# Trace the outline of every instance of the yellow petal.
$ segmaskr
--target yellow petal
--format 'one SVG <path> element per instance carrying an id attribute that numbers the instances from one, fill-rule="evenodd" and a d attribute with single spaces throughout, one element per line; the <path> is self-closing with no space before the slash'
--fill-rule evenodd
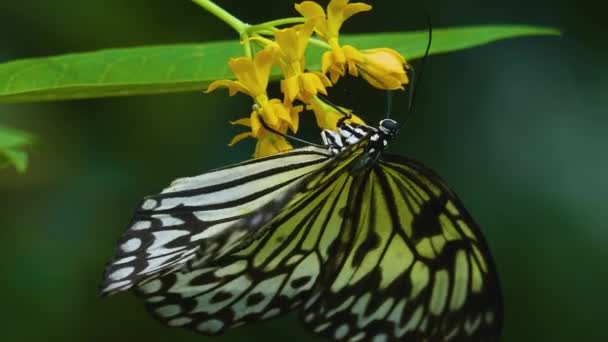
<path id="1" fill-rule="evenodd" d="M 321 68 L 321 72 L 325 74 L 333 63 L 333 59 L 332 52 L 331 51 L 327 51 L 322 54 Z"/>
<path id="2" fill-rule="evenodd" d="M 327 96 L 327 92 L 323 83 L 318 75 L 314 73 L 305 73 L 299 76 L 301 87 L 305 89 L 306 94 L 302 94 L 305 98 L 310 96 L 315 95 L 319 92 Z M 321 76 L 325 79 L 327 78 L 324 75 Z"/>
<path id="3" fill-rule="evenodd" d="M 270 71 L 274 62 L 274 54 L 272 49 L 265 49 L 256 54 L 253 61 L 247 57 L 242 57 L 231 59 L 229 62 L 229 66 L 242 86 L 248 89 L 248 94 L 253 97 L 265 93 L 267 87 Z"/>
<path id="4" fill-rule="evenodd" d="M 291 132 L 297 133 L 297 132 L 299 128 L 299 116 L 301 112 L 302 112 L 304 108 L 302 105 L 298 105 L 291 108 L 290 114 L 291 118 L 291 122 L 294 123 L 289 128 L 293 131 Z"/>
<path id="5" fill-rule="evenodd" d="M 229 122 L 233 125 L 240 125 L 248 127 L 251 127 L 251 119 L 249 118 L 242 118 Z"/>
<path id="6" fill-rule="evenodd" d="M 259 114 L 255 111 L 251 113 L 250 117 L 250 121 L 251 129 L 253 137 L 257 137 L 256 138 L 260 136 L 260 132 L 263 127 L 258 116 Z"/>
<path id="7" fill-rule="evenodd" d="M 275 32 L 276 41 L 288 61 L 298 61 L 302 58 L 304 53 L 304 49 L 300 49 L 299 36 L 298 32 L 297 27 L 291 27 L 289 28 L 280 30 Z M 307 41 L 310 36 L 306 38 L 306 42 Z"/>
<path id="8" fill-rule="evenodd" d="M 358 3 L 348 4 L 348 0 L 331 0 L 327 7 L 327 18 L 329 35 L 337 37 L 343 22 L 355 14 L 363 11 L 367 11 L 371 10 L 372 6 L 362 3 Z"/>
<path id="9" fill-rule="evenodd" d="M 325 17 L 325 12 L 321 6 L 313 1 L 304 1 L 298 4 L 295 4 L 296 11 L 306 18 Z"/>
<path id="10" fill-rule="evenodd" d="M 297 96 L 300 90 L 298 82 L 298 76 L 292 76 L 281 81 L 281 90 L 284 94 L 286 103 L 292 103 Z"/>
<path id="11" fill-rule="evenodd" d="M 362 63 L 357 63 L 357 67 L 359 68 L 364 79 L 373 86 L 377 88 L 393 90 L 396 89 L 403 89 L 403 85 L 409 82 L 405 69 L 406 61 L 399 53 L 394 50 L 386 48 L 366 50 L 362 52 L 366 60 Z"/>
<path id="12" fill-rule="evenodd" d="M 290 125 L 292 125 L 291 121 L 291 117 L 289 113 L 290 109 L 285 106 L 283 102 L 278 99 L 272 99 L 267 104 L 264 109 L 264 119 L 268 117 L 274 117 L 278 119 L 275 124 L 269 124 L 269 126 L 279 131 L 281 125 L 281 121 Z"/>
<path id="13" fill-rule="evenodd" d="M 287 141 L 284 137 L 275 134 L 270 132 L 263 137 L 263 138 L 258 140 L 255 151 L 254 155 L 256 158 L 268 156 L 272 155 L 292 149 L 292 147 Z"/>
<path id="14" fill-rule="evenodd" d="M 229 80 L 219 80 L 212 82 L 208 87 L 206 91 L 207 93 L 215 90 L 220 87 L 227 87 L 229 91 L 229 95 L 232 96 L 238 92 L 244 93 L 250 95 L 249 90 L 240 83 L 235 81 Z"/>
<path id="15" fill-rule="evenodd" d="M 239 134 L 238 134 L 232 138 L 228 145 L 232 147 L 233 146 L 240 141 L 248 137 L 252 137 L 253 136 L 251 132 L 244 132 Z"/>
<path id="16" fill-rule="evenodd" d="M 312 1 L 304 1 L 301 3 L 295 5 L 296 10 L 303 16 L 307 19 L 314 21 L 314 31 L 318 34 L 320 38 L 326 41 L 330 38 L 329 36 L 328 24 L 326 18 L 325 12 L 321 6 L 316 3 Z"/>
<path id="17" fill-rule="evenodd" d="M 351 17 L 353 15 L 361 12 L 368 11 L 372 9 L 372 6 L 368 4 L 362 3 L 353 3 L 346 5 L 346 6 L 343 11 L 343 21 L 345 21 Z"/>
<path id="18" fill-rule="evenodd" d="M 244 87 L 248 89 L 248 94 L 253 97 L 257 96 L 261 91 L 265 91 L 265 88 L 262 88 L 258 81 L 257 76 L 254 65 L 252 60 L 247 57 L 241 57 L 233 59 L 229 60 L 229 65 L 234 74 L 238 80 Z"/>

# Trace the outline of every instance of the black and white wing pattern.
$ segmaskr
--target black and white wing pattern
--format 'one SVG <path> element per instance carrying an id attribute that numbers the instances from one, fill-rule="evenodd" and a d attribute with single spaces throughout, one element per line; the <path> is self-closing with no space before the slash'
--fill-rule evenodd
<path id="1" fill-rule="evenodd" d="M 400 156 L 384 155 L 382 160 L 356 177 L 346 211 L 347 220 L 341 225 L 340 242 L 326 268 L 325 277 L 317 292 L 309 299 L 302 315 L 306 325 L 313 331 L 336 341 L 472 341 L 497 341 L 502 326 L 502 300 L 495 268 L 486 244 L 478 227 L 456 196 L 435 173 L 417 162 Z"/>
<path id="2" fill-rule="evenodd" d="M 362 153 L 363 149 L 356 149 L 349 153 L 344 153 L 332 159 L 328 165 L 309 176 L 283 210 L 270 220 L 268 226 L 261 228 L 253 239 L 242 248 L 211 263 L 202 263 L 199 257 L 192 259 L 186 268 L 154 279 L 137 287 L 136 294 L 144 299 L 150 312 L 162 321 L 171 326 L 182 326 L 206 334 L 219 334 L 230 328 L 276 316 L 300 307 L 307 300 L 324 271 L 325 265 L 332 255 L 332 249 L 338 236 L 353 179 L 346 168 Z"/>
<path id="3" fill-rule="evenodd" d="M 146 198 L 136 212 L 130 227 L 120 240 L 118 253 L 107 268 L 101 293 L 112 293 L 132 288 L 144 300 L 150 312 L 169 326 L 180 326 L 208 335 L 221 333 L 231 328 L 298 310 L 309 330 L 335 341 L 426 341 L 497 342 L 502 326 L 502 299 L 495 267 L 481 231 L 457 197 L 435 173 L 416 161 L 404 157 L 382 154 L 400 127 L 394 120 L 383 119 L 378 128 L 345 124 L 336 132 L 324 132 L 323 137 L 328 149 L 309 147 L 220 169 L 195 177 L 177 180 L 160 194 Z"/>
<path id="4" fill-rule="evenodd" d="M 307 147 L 264 158 L 252 160 L 212 171 L 195 177 L 177 179 L 160 194 L 145 198 L 137 209 L 127 230 L 120 238 L 115 256 L 107 265 L 101 289 L 101 294 L 109 294 L 129 289 L 137 284 L 184 267 L 185 263 L 199 255 L 199 259 L 215 259 L 230 252 L 243 242 L 247 235 L 253 234 L 276 215 L 298 189 L 303 179 L 328 164 L 332 156 L 327 150 L 311 147 Z"/>

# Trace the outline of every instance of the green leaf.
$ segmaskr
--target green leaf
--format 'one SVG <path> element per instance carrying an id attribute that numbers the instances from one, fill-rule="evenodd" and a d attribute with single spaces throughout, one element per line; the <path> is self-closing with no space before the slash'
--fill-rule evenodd
<path id="1" fill-rule="evenodd" d="M 243 55 L 243 48 L 235 41 L 220 41 L 197 44 L 114 49 L 50 57 L 21 60 L 0 64 L 0 102 L 20 102 L 152 94 L 192 91 L 202 91 L 214 80 L 232 78 L 227 62 L 229 58 Z M 511 25 L 491 25 L 457 28 L 435 29 L 431 54 L 443 53 L 472 47 L 507 38 L 534 35 L 558 35 L 558 31 L 549 28 Z M 428 38 L 428 33 L 424 31 L 350 35 L 343 35 L 340 41 L 344 44 L 351 44 L 361 49 L 379 47 L 390 47 L 396 49 L 410 59 L 422 57 Z M 308 68 L 314 70 L 319 68 L 318 57 L 324 50 L 311 46 L 310 54 L 316 58 L 308 58 Z"/>
<path id="2" fill-rule="evenodd" d="M 19 173 L 23 173 L 27 168 L 28 156 L 24 148 L 33 142 L 33 136 L 28 133 L 18 130 L 2 126 L 0 126 L 0 168 L 13 165 Z"/>

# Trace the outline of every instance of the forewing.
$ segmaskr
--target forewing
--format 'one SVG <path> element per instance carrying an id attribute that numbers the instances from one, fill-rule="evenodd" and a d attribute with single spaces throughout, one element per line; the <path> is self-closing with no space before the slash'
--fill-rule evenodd
<path id="1" fill-rule="evenodd" d="M 115 256 L 107 265 L 101 290 L 102 295 L 129 289 L 134 285 L 182 268 L 187 261 L 197 257 L 201 259 L 216 259 L 234 250 L 245 240 L 273 218 L 290 200 L 303 179 L 325 166 L 332 159 L 326 150 L 308 147 L 265 158 L 252 160 L 216 170 L 194 177 L 177 179 L 161 193 L 145 198 L 137 209 L 127 230 L 119 240 Z"/>
<path id="2" fill-rule="evenodd" d="M 308 177 L 289 203 L 267 226 L 262 228 L 260 235 L 244 248 L 203 266 L 196 260 L 191 261 L 187 270 L 181 270 L 158 278 L 140 286 L 135 293 L 144 298 L 151 313 L 170 326 L 182 326 L 206 334 L 218 334 L 229 328 L 280 315 L 301 306 L 310 295 L 319 278 L 323 277 L 324 265 L 330 258 L 343 220 L 342 216 L 351 190 L 353 178 L 347 170 L 355 156 L 349 153 L 339 156 L 323 169 Z M 354 154 L 361 153 L 363 149 L 357 149 Z"/>
<path id="3" fill-rule="evenodd" d="M 502 300 L 495 268 L 481 231 L 456 196 L 435 173 L 415 161 L 397 156 L 384 155 L 384 160 L 359 175 L 353 183 L 356 190 L 352 193 L 336 252 L 327 266 L 325 282 L 307 303 L 303 318 L 311 330 L 337 341 L 496 341 L 501 330 L 502 318 Z"/>

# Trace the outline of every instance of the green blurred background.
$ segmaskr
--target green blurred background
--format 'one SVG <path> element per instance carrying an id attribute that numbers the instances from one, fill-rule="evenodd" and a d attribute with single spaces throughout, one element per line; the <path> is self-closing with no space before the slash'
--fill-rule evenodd
<path id="1" fill-rule="evenodd" d="M 456 190 L 485 231 L 495 257 L 504 288 L 506 307 L 505 341 L 608 341 L 605 323 L 608 310 L 608 250 L 607 158 L 608 138 L 608 55 L 606 9 L 598 2 L 546 0 L 501 2 L 446 1 L 377 2 L 373 12 L 356 16 L 343 27 L 346 32 L 425 29 L 425 10 L 431 14 L 435 27 L 496 23 L 521 23 L 552 26 L 563 30 L 563 37 L 537 37 L 509 40 L 461 52 L 431 57 L 417 101 L 417 110 L 391 151 L 415 157 L 438 171 Z M 32 151 L 30 170 L 22 177 L 9 169 L 0 171 L 1 210 L 0 221 L 0 341 L 167 341 L 316 340 L 291 316 L 239 329 L 214 339 L 163 326 L 147 315 L 139 301 L 127 294 L 101 299 L 96 293 L 102 270 L 138 201 L 145 195 L 158 192 L 174 178 L 191 175 L 247 158 L 253 152 L 253 140 L 229 149 L 226 142 L 240 130 L 227 122 L 246 115 L 251 105 L 244 96 L 229 99 L 224 91 L 208 95 L 200 93 L 29 104 L 0 105 L 0 122 L 35 133 L 41 140 Z M 15 2 L 0 1 L 0 61 L 113 47 L 190 42 L 235 38 L 227 27 L 188 1 L 112 0 L 86 2 L 70 0 Z M 331 94 L 373 123 L 384 114 L 386 103 L 384 95 L 349 81 Z M 243 1 L 217 1 L 246 21 L 255 22 L 294 14 L 290 1 L 265 1 L 263 7 Z M 405 95 L 395 95 L 394 118 L 405 118 Z"/>

